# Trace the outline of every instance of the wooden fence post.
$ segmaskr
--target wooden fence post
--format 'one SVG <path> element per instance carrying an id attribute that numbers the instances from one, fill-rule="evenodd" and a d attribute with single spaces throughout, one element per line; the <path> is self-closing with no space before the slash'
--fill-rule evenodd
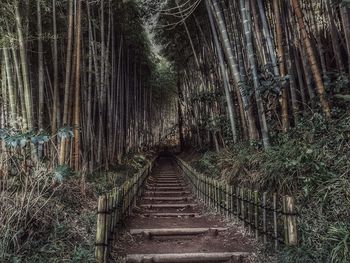
<path id="1" fill-rule="evenodd" d="M 220 207 L 219 202 L 220 195 L 219 184 L 217 180 L 215 180 L 215 190 L 216 194 L 215 199 L 216 206 L 216 210 L 219 214 L 220 211 Z"/>
<path id="2" fill-rule="evenodd" d="M 295 210 L 294 198 L 290 196 L 285 196 L 284 208 L 284 212 L 286 219 L 286 223 L 284 227 L 287 229 L 287 240 L 285 240 L 286 245 L 294 246 L 298 244 L 297 235 L 297 226 Z"/>
<path id="3" fill-rule="evenodd" d="M 223 214 L 224 216 L 224 211 L 223 198 L 223 194 L 224 194 L 223 190 L 223 186 L 222 182 L 219 182 L 219 186 L 218 184 L 219 188 L 219 210 L 220 214 Z"/>
<path id="4" fill-rule="evenodd" d="M 205 182 L 204 184 L 205 180 L 205 179 L 203 175 L 201 175 L 201 189 L 202 201 L 205 205 Z"/>
<path id="5" fill-rule="evenodd" d="M 248 230 L 251 235 L 252 231 L 252 191 L 249 189 L 247 189 L 247 196 L 248 202 L 247 200 L 248 206 L 247 204 L 248 216 L 247 214 L 248 218 Z"/>
<path id="6" fill-rule="evenodd" d="M 136 206 L 137 198 L 138 182 L 138 178 L 139 174 L 134 178 L 133 185 L 133 203 L 132 207 L 135 207 Z"/>
<path id="7" fill-rule="evenodd" d="M 238 187 L 236 187 L 236 212 L 237 220 L 239 220 L 240 214 L 240 188 Z"/>
<path id="8" fill-rule="evenodd" d="M 106 218 L 105 236 L 105 244 L 107 245 L 105 251 L 105 258 L 106 262 L 107 262 L 109 254 L 110 246 L 110 238 L 111 220 L 111 209 L 110 205 L 111 205 L 110 199 L 110 194 L 107 194 L 106 197 Z"/>
<path id="9" fill-rule="evenodd" d="M 116 198 L 115 203 L 116 207 L 115 214 L 115 218 L 114 235 L 116 239 L 116 237 L 119 223 L 120 209 L 119 205 L 120 199 L 120 194 L 121 190 L 120 189 L 116 189 Z"/>
<path id="10" fill-rule="evenodd" d="M 263 211 L 263 242 L 266 243 L 267 243 L 267 215 L 266 211 L 267 199 L 267 192 L 264 192 L 263 195 L 262 199 Z"/>
<path id="11" fill-rule="evenodd" d="M 277 195 L 275 192 L 273 195 L 273 218 L 274 218 L 273 222 L 274 230 L 274 235 L 275 249 L 277 252 L 278 248 L 278 232 L 277 215 Z"/>
<path id="12" fill-rule="evenodd" d="M 114 188 L 111 193 L 109 195 L 109 206 L 110 212 L 109 210 L 110 218 L 109 233 L 109 239 L 108 237 L 109 244 L 112 244 L 114 239 L 114 217 L 115 211 L 114 200 L 114 190 L 115 192 Z"/>
<path id="13" fill-rule="evenodd" d="M 214 209 L 215 207 L 215 201 L 214 203 L 215 198 L 214 183 L 214 181 L 212 177 L 210 180 L 210 200 L 211 208 Z"/>
<path id="14" fill-rule="evenodd" d="M 230 211 L 230 218 L 232 219 L 234 216 L 234 186 L 231 185 L 230 188 L 230 204 L 231 202 Z"/>
<path id="15" fill-rule="evenodd" d="M 230 213 L 229 214 L 230 210 L 230 199 L 229 192 L 230 188 L 228 184 L 227 184 L 225 188 L 226 194 L 226 217 L 229 217 Z"/>
<path id="16" fill-rule="evenodd" d="M 255 237 L 258 241 L 259 235 L 259 218 L 258 220 L 259 213 L 258 209 L 259 201 L 259 195 L 258 191 L 254 191 L 254 217 L 255 221 L 254 219 L 255 227 Z"/>
<path id="17" fill-rule="evenodd" d="M 96 237 L 95 252 L 95 256 L 97 263 L 105 263 L 105 251 L 107 244 L 105 243 L 106 237 L 105 239 L 106 227 L 106 217 L 107 209 L 106 205 L 107 205 L 106 201 L 106 197 L 107 196 L 103 195 L 99 197 L 98 202 L 97 228 Z"/>
<path id="18" fill-rule="evenodd" d="M 205 177 L 205 203 L 207 207 L 209 203 L 208 194 L 208 179 L 209 178 Z"/>
<path id="19" fill-rule="evenodd" d="M 244 188 L 240 188 L 241 202 L 241 207 L 240 212 L 241 210 L 241 215 L 244 225 L 245 225 L 245 201 Z"/>

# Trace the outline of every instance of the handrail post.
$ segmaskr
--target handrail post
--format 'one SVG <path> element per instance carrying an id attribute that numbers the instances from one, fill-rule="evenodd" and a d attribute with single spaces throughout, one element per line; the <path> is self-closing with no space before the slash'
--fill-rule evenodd
<path id="1" fill-rule="evenodd" d="M 234 187 L 232 184 L 230 187 L 230 204 L 231 202 L 230 209 L 230 217 L 231 219 L 234 218 L 234 205 L 235 207 L 234 198 Z"/>
<path id="2" fill-rule="evenodd" d="M 95 254 L 96 262 L 99 263 L 105 263 L 105 251 L 107 247 L 105 235 L 106 231 L 106 218 L 107 208 L 106 206 L 107 204 L 105 195 L 103 195 L 99 197 L 98 202 L 98 207 L 97 214 L 98 212 L 97 219 L 97 228 L 96 237 L 95 250 Z"/>
<path id="3" fill-rule="evenodd" d="M 273 221 L 274 231 L 274 235 L 275 249 L 277 252 L 278 248 L 278 233 L 277 216 L 277 195 L 275 192 L 273 195 L 273 217 L 274 223 Z"/>
<path id="4" fill-rule="evenodd" d="M 259 235 L 259 219 L 258 221 L 259 212 L 258 208 L 259 202 L 259 195 L 258 191 L 254 191 L 254 215 L 255 231 L 255 237 L 258 241 Z"/>
<path id="5" fill-rule="evenodd" d="M 237 221 L 239 220 L 240 214 L 240 188 L 238 187 L 236 187 L 236 211 Z"/>
<path id="6" fill-rule="evenodd" d="M 263 213 L 263 242 L 266 243 L 267 243 L 267 215 L 266 211 L 267 199 L 267 192 L 264 192 L 263 195 L 262 199 Z"/>
<path id="7" fill-rule="evenodd" d="M 229 188 L 230 190 L 228 183 L 225 188 L 226 194 L 226 217 L 228 218 L 230 214 L 229 211 L 230 213 L 230 203 L 229 192 Z"/>
<path id="8" fill-rule="evenodd" d="M 110 194 L 107 194 L 106 197 L 106 206 L 107 210 L 106 215 L 106 219 L 105 236 L 105 244 L 107 244 L 107 246 L 105 250 L 105 257 L 107 263 L 109 255 L 110 247 L 110 238 L 111 220 L 111 206 L 110 208 L 111 203 L 111 201 L 110 203 L 111 198 Z"/>
<path id="9" fill-rule="evenodd" d="M 284 212 L 286 220 L 285 224 L 284 228 L 285 227 L 287 234 L 285 242 L 286 245 L 293 246 L 297 245 L 298 242 L 297 237 L 297 226 L 295 210 L 294 198 L 290 196 L 285 196 L 284 199 Z"/>
<path id="10" fill-rule="evenodd" d="M 252 191 L 249 189 L 247 189 L 247 200 L 248 198 L 247 202 L 248 204 L 247 203 L 248 216 L 247 214 L 248 218 L 248 230 L 251 235 L 252 231 L 252 204 L 251 206 L 252 202 Z"/>
<path id="11" fill-rule="evenodd" d="M 241 216 L 244 224 L 245 226 L 245 220 L 246 222 L 245 215 L 245 203 L 244 188 L 240 188 L 241 202 L 241 210 L 240 208 Z"/>

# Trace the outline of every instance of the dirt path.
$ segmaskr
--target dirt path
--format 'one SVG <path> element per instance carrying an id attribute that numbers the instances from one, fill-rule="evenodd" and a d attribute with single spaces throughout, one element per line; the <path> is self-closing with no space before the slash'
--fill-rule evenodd
<path id="1" fill-rule="evenodd" d="M 171 159 L 162 157 L 158 160 L 152 175 L 147 181 L 143 195 L 139 201 L 132 217 L 127 220 L 124 234 L 120 235 L 112 254 L 123 257 L 125 262 L 250 262 L 249 258 L 253 250 L 252 241 L 241 233 L 241 229 L 225 220 L 222 216 L 209 214 L 192 196 L 187 180 L 176 168 Z M 120 257 L 113 262 L 124 262 Z"/>

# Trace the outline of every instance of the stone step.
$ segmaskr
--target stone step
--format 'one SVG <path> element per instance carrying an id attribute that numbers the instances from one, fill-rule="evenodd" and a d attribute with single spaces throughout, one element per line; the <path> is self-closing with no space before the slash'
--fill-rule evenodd
<path id="1" fill-rule="evenodd" d="M 185 191 L 186 189 L 186 187 L 180 186 L 174 186 L 170 187 L 160 186 L 157 187 L 147 186 L 147 190 L 160 192 L 163 191 Z"/>
<path id="2" fill-rule="evenodd" d="M 163 195 L 170 196 L 168 195 L 177 196 L 182 196 L 186 194 L 191 194 L 191 192 L 189 191 L 145 191 L 144 194 L 146 196 L 158 196 Z"/>
<path id="3" fill-rule="evenodd" d="M 144 263 L 148 262 L 170 263 L 168 262 L 176 263 L 180 262 L 182 263 L 201 262 L 205 263 L 212 262 L 240 262 L 244 258 L 251 254 L 247 252 L 221 252 L 219 253 L 196 253 L 162 254 L 135 254 L 127 255 L 126 260 L 127 263 Z"/>
<path id="4" fill-rule="evenodd" d="M 165 184 L 186 184 L 186 181 L 184 180 L 148 180 L 147 183 Z"/>
<path id="5" fill-rule="evenodd" d="M 191 197 L 143 197 L 142 200 L 153 201 L 186 201 L 193 200 L 193 198 Z"/>
<path id="6" fill-rule="evenodd" d="M 190 204 L 141 204 L 140 207 L 143 208 L 149 209 L 166 208 L 174 208 L 178 209 L 189 208 L 197 207 L 198 205 L 194 203 Z"/>
<path id="7" fill-rule="evenodd" d="M 182 177 L 152 177 L 153 180 L 184 180 L 184 178 Z"/>
<path id="8" fill-rule="evenodd" d="M 153 175 L 156 176 L 179 176 L 179 174 L 172 172 L 154 172 Z"/>
<path id="9" fill-rule="evenodd" d="M 145 213 L 142 213 L 143 216 L 148 217 L 180 217 L 178 218 L 185 217 L 198 217 L 201 215 L 198 213 L 190 213 L 172 212 L 149 212 Z"/>
<path id="10" fill-rule="evenodd" d="M 185 183 L 185 181 L 168 182 L 164 182 L 150 181 L 151 180 L 147 181 L 147 185 L 160 186 L 166 186 L 164 187 L 171 186 L 169 187 L 174 186 L 178 186 L 187 185 L 187 183 Z"/>
<path id="11" fill-rule="evenodd" d="M 194 235 L 207 234 L 216 235 L 220 232 L 226 231 L 229 229 L 227 228 L 217 228 L 213 227 L 215 228 L 172 228 L 150 229 L 130 229 L 130 234 L 135 235 L 140 235 L 140 234 L 148 236 L 177 236 Z"/>

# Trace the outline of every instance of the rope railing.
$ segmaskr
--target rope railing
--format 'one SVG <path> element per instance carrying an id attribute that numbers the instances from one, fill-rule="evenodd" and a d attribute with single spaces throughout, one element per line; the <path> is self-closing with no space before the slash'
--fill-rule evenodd
<path id="1" fill-rule="evenodd" d="M 99 196 L 98 200 L 97 217 L 96 244 L 95 242 L 95 258 L 97 263 L 107 263 L 109 260 L 109 256 L 118 230 L 121 226 L 125 218 L 130 215 L 132 209 L 136 204 L 137 199 L 142 193 L 145 182 L 147 178 L 150 174 L 153 168 L 155 159 L 153 159 L 138 173 L 128 180 L 124 182 L 122 186 L 113 188 L 113 190 L 106 194 Z"/>
<path id="2" fill-rule="evenodd" d="M 276 193 L 262 192 L 243 187 L 229 185 L 225 183 L 198 173 L 188 164 L 180 158 L 175 156 L 176 163 L 189 180 L 193 192 L 199 200 L 203 202 L 205 206 L 210 207 L 230 218 L 235 218 L 243 222 L 250 233 L 255 235 L 256 239 L 261 239 L 265 244 L 269 240 L 273 241 L 276 251 L 281 244 L 292 246 L 297 245 L 297 215 L 295 211 L 295 202 L 293 197 Z"/>

